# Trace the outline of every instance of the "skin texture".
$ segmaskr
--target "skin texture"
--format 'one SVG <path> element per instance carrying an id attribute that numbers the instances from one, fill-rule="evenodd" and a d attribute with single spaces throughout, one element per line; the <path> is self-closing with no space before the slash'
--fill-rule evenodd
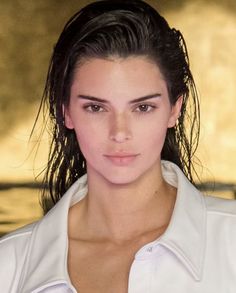
<path id="1" fill-rule="evenodd" d="M 176 107 L 171 107 L 168 97 L 166 84 L 157 66 L 145 59 L 135 58 L 107 60 L 95 59 L 82 65 L 75 73 L 74 79 L 71 90 L 70 104 L 66 114 L 66 126 L 75 130 L 80 147 L 86 159 L 88 174 L 92 173 L 96 176 L 101 176 L 105 180 L 111 183 L 118 184 L 123 184 L 130 183 L 136 180 L 146 172 L 155 164 L 160 164 L 160 154 L 165 138 L 167 127 L 174 127 L 176 120 Z M 136 159 L 130 164 L 125 165 L 120 168 L 115 164 L 111 163 L 104 155 L 110 155 L 118 152 L 126 152 L 137 155 Z M 87 106 L 92 104 L 89 100 L 83 100 L 77 96 L 84 95 L 96 97 L 109 101 L 108 105 L 101 103 L 93 102 L 93 108 Z M 156 93 L 161 94 L 155 98 L 131 105 L 129 105 L 129 102 L 140 97 L 154 94 Z M 150 106 L 145 108 L 145 104 Z M 88 109 L 84 109 L 85 105 Z M 143 105 L 143 112 L 141 105 Z"/>
<path id="2" fill-rule="evenodd" d="M 135 253 L 145 244 L 154 240 L 162 234 L 168 225 L 174 206 L 176 194 L 176 190 L 165 182 L 162 176 L 160 155 L 164 142 L 167 128 L 174 126 L 179 115 L 182 100 L 180 98 L 175 105 L 171 105 L 169 100 L 166 83 L 157 65 L 145 57 L 131 57 L 124 59 L 114 57 L 109 59 L 92 59 L 84 63 L 76 69 L 73 79 L 69 106 L 64 109 L 66 127 L 75 130 L 79 144 L 87 163 L 88 185 L 88 195 L 69 210 L 69 237 L 68 270 L 73 285 L 81 292 L 111 292 L 111 286 L 114 293 L 127 293 L 129 272 Z M 141 101 L 133 101 L 150 95 L 154 97 Z M 119 158 L 127 154 L 135 156 L 126 158 Z M 91 101 L 91 97 L 99 99 L 104 101 Z"/>

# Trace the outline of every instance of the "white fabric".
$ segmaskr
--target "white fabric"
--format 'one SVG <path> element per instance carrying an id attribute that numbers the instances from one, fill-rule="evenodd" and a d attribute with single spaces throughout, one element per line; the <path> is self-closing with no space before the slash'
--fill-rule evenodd
<path id="1" fill-rule="evenodd" d="M 171 162 L 162 161 L 163 174 L 167 182 L 178 188 L 177 198 L 170 224 L 164 234 L 157 240 L 144 246 L 137 252 L 130 270 L 128 289 L 128 293 L 186 293 L 236 293 L 236 201 L 226 200 L 204 196 L 190 184 L 179 168 Z M 54 293 L 76 292 L 70 282 L 67 270 L 67 255 L 68 249 L 67 220 L 69 207 L 83 198 L 87 194 L 86 174 L 75 183 L 49 213 L 39 221 L 16 231 L 6 236 L 0 240 L 0 292 L 9 293 Z"/>

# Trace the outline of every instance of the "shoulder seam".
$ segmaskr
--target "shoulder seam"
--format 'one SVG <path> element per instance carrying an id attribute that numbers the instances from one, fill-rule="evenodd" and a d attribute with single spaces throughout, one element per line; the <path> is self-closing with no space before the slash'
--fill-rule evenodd
<path id="1" fill-rule="evenodd" d="M 10 236 L 3 237 L 3 239 L 0 239 L 0 244 L 7 241 L 17 237 L 26 236 L 24 235 L 32 234 L 32 231 L 24 231 L 26 232 L 22 232 L 18 234 L 8 235 Z"/>
<path id="2" fill-rule="evenodd" d="M 233 217 L 236 217 L 236 214 L 232 212 L 228 212 L 213 210 L 207 210 L 207 213 L 209 213 L 221 215 Z"/>

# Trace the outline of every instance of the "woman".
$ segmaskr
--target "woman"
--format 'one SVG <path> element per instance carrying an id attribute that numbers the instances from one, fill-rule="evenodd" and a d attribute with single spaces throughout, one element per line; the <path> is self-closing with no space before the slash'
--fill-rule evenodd
<path id="1" fill-rule="evenodd" d="M 236 222 L 236 202 L 205 197 L 193 186 L 193 155 L 198 142 L 198 101 L 194 83 L 189 67 L 185 42 L 180 32 L 170 28 L 166 21 L 149 5 L 139 0 L 124 1 L 118 0 L 104 0 L 95 2 L 85 7 L 68 21 L 55 47 L 49 70 L 43 104 L 49 104 L 53 136 L 45 180 L 49 188 L 44 191 L 43 206 L 46 214 L 42 219 L 3 238 L 0 243 L 0 287 L 2 292 L 100 292 L 105 293 L 182 292 L 234 292 L 236 285 L 236 236 L 233 232 Z"/>

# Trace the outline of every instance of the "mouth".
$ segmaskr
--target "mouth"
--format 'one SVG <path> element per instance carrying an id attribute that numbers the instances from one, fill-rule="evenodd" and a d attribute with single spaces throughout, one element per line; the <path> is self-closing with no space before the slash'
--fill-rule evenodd
<path id="1" fill-rule="evenodd" d="M 130 163 L 134 161 L 139 154 L 120 153 L 115 153 L 117 154 L 105 155 L 104 155 L 108 160 L 117 165 L 125 165 Z"/>

